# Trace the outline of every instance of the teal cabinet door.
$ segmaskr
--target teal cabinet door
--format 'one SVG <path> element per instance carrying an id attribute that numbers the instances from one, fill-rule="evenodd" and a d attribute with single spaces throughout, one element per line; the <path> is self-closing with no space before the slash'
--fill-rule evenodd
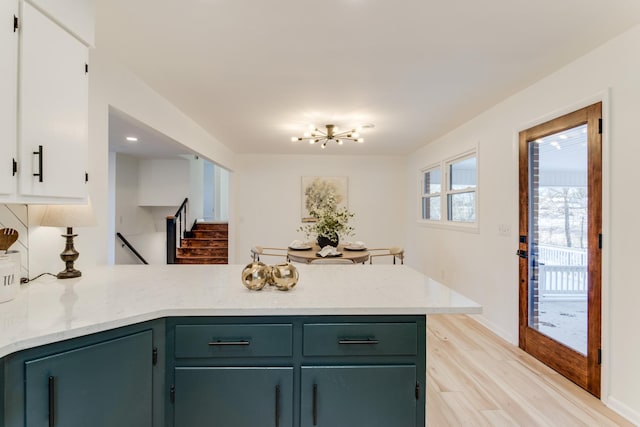
<path id="1" fill-rule="evenodd" d="M 89 346 L 25 362 L 26 427 L 54 426 L 65 427 L 143 427 L 152 425 L 152 351 L 153 343 L 151 330 Z"/>
<path id="2" fill-rule="evenodd" d="M 394 365 L 390 366 L 303 366 L 301 377 L 301 427 L 416 427 L 416 369 L 414 365 Z"/>
<path id="3" fill-rule="evenodd" d="M 293 423 L 293 367 L 176 367 L 175 372 L 175 427 L 291 427 Z"/>

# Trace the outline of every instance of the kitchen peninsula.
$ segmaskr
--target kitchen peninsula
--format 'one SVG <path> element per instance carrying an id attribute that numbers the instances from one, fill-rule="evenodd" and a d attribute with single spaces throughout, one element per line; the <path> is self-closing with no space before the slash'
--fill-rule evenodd
<path id="1" fill-rule="evenodd" d="M 0 411 L 0 427 L 42 425 L 63 426 L 115 425 L 195 427 L 210 424 L 213 416 L 222 426 L 382 426 L 393 418 L 395 427 L 425 425 L 426 315 L 441 313 L 480 313 L 481 306 L 409 267 L 386 265 L 298 265 L 300 280 L 294 289 L 285 293 L 270 286 L 258 292 L 247 290 L 239 280 L 243 265 L 213 266 L 106 266 L 85 270 L 81 278 L 65 280 L 42 278 L 23 287 L 14 301 L 0 305 L 0 348 L 3 407 Z"/>

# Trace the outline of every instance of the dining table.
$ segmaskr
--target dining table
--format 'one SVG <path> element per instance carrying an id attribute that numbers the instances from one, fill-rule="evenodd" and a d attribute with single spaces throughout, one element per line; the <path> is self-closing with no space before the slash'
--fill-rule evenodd
<path id="1" fill-rule="evenodd" d="M 325 260 L 334 258 L 348 260 L 355 264 L 364 263 L 369 260 L 370 252 L 365 248 L 348 248 L 350 246 L 338 245 L 337 249 L 338 255 L 322 257 L 319 253 L 321 249 L 318 245 L 314 244 L 301 247 L 289 247 L 287 253 L 289 260 L 296 262 L 310 264 L 317 260 L 325 259 Z"/>

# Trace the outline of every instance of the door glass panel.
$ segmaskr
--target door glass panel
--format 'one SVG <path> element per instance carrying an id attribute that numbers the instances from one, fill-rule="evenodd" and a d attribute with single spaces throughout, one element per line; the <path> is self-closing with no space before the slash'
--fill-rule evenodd
<path id="1" fill-rule="evenodd" d="M 586 355 L 587 351 L 587 289 L 587 251 L 588 247 L 587 230 L 587 124 L 566 130 L 529 142 L 529 297 L 529 326 L 566 346 Z"/>

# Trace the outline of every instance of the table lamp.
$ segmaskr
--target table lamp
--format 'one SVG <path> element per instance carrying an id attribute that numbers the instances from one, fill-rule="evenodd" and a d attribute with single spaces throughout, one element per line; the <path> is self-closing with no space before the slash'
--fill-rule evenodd
<path id="1" fill-rule="evenodd" d="M 82 272 L 74 268 L 74 263 L 79 256 L 79 252 L 74 248 L 74 238 L 78 235 L 73 233 L 73 227 L 83 227 L 96 225 L 96 220 L 90 204 L 85 205 L 48 205 L 42 218 L 40 224 L 43 226 L 66 227 L 66 233 L 61 236 L 66 238 L 66 243 L 64 251 L 60 255 L 61 259 L 65 262 L 66 268 L 57 274 L 57 279 L 62 279 L 80 277 Z"/>

